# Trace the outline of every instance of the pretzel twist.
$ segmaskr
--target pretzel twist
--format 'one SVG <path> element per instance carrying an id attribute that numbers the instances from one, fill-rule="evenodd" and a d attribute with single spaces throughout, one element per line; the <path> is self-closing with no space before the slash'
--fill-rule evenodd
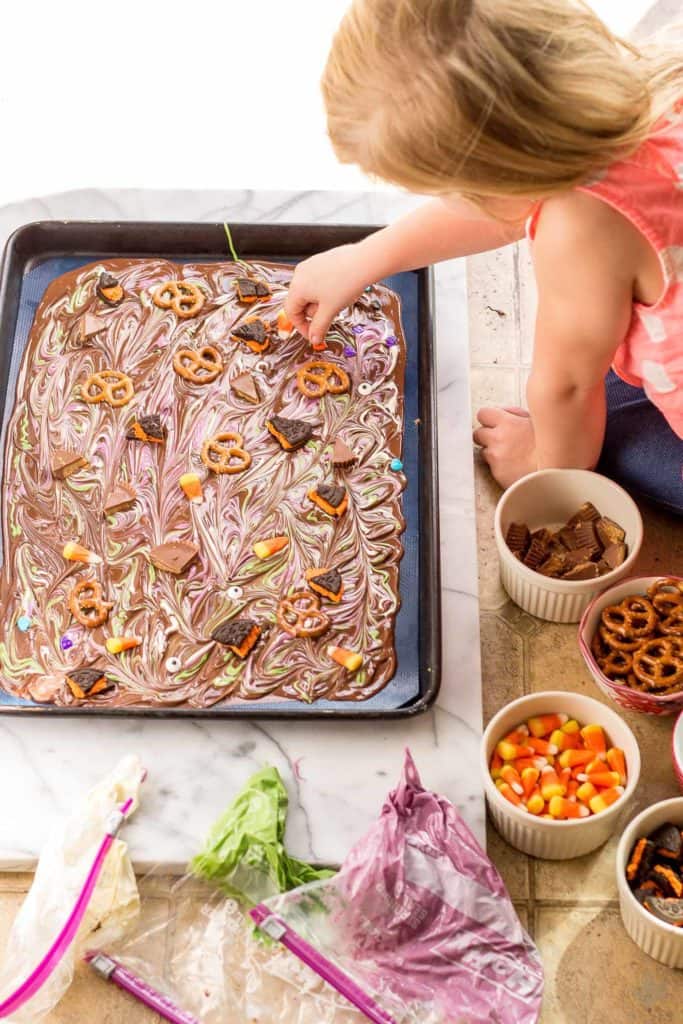
<path id="1" fill-rule="evenodd" d="M 201 453 L 202 462 L 210 470 L 218 474 L 236 474 L 244 471 L 251 465 L 252 457 L 242 446 L 243 440 L 242 435 L 235 432 L 221 432 L 209 438 L 204 442 Z"/>
<path id="2" fill-rule="evenodd" d="M 105 402 L 111 406 L 118 407 L 125 405 L 132 399 L 134 392 L 132 380 L 123 372 L 111 369 L 105 369 L 90 375 L 81 386 L 81 394 L 84 401 L 90 404 Z"/>
<path id="3" fill-rule="evenodd" d="M 320 602 L 317 596 L 309 591 L 298 591 L 280 600 L 277 611 L 277 621 L 281 628 L 290 635 L 294 637 L 317 637 L 327 630 L 330 624 L 330 619 L 320 608 Z"/>
<path id="4" fill-rule="evenodd" d="M 350 379 L 345 370 L 328 361 L 310 361 L 300 368 L 296 374 L 297 388 L 308 398 L 319 398 L 327 393 L 334 394 L 340 394 L 348 392 L 350 388 Z"/>
<path id="5" fill-rule="evenodd" d="M 69 607 L 74 617 L 81 625 L 91 629 L 102 625 L 107 619 L 113 603 L 104 601 L 102 587 L 98 581 L 86 579 L 81 579 L 73 588 L 69 596 Z"/>
<path id="6" fill-rule="evenodd" d="M 628 640 L 646 637 L 654 632 L 657 621 L 657 615 L 652 604 L 647 598 L 636 595 L 627 597 L 619 604 L 607 606 L 602 612 L 601 619 L 607 629 Z"/>
<path id="7" fill-rule="evenodd" d="M 221 355 L 215 347 L 207 345 L 197 350 L 186 348 L 179 349 L 173 356 L 173 365 L 176 372 L 186 380 L 199 385 L 207 384 L 215 380 L 223 370 L 223 364 Z"/>
<path id="8" fill-rule="evenodd" d="M 204 294 L 198 286 L 189 282 L 181 280 L 170 280 L 159 285 L 152 294 L 152 299 L 157 308 L 170 309 L 181 319 L 191 318 L 198 314 L 204 305 Z"/>

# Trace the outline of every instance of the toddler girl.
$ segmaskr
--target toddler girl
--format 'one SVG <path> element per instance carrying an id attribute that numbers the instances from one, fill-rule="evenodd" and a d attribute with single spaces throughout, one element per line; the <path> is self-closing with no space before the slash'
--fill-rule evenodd
<path id="1" fill-rule="evenodd" d="M 683 55 L 646 54 L 617 39 L 588 8 L 576 0 L 354 0 L 334 39 L 322 82 L 331 140 L 341 161 L 357 163 L 365 172 L 434 199 L 358 244 L 340 247 L 306 260 L 296 269 L 286 309 L 299 330 L 313 341 L 323 340 L 333 318 L 370 283 L 397 272 L 515 242 L 527 235 L 531 241 L 539 294 L 533 366 L 527 389 L 528 409 L 480 409 L 474 437 L 497 480 L 504 488 L 529 471 L 547 467 L 597 467 L 635 491 L 683 513 Z"/>

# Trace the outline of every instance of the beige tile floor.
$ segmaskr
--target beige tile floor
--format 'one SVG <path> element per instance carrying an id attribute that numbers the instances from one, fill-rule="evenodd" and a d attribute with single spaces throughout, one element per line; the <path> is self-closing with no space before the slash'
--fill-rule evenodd
<path id="1" fill-rule="evenodd" d="M 616 839 L 593 854 L 568 862 L 537 861 L 509 848 L 489 825 L 488 848 L 541 951 L 546 973 L 546 993 L 541 1024 L 590 1024 L 604 1020 L 614 1024 L 672 1024 L 683 1019 L 683 975 L 655 963 L 633 944 L 621 926 L 613 869 Z M 499 707 L 518 696 L 543 689 L 572 689 L 602 699 L 585 667 L 576 643 L 576 626 L 544 623 L 522 612 L 508 600 L 500 584 L 492 528 L 494 507 L 500 493 L 481 458 L 475 457 L 475 473 L 479 558 L 484 717 L 486 722 Z M 533 290 L 527 246 L 474 257 L 469 263 L 469 303 L 473 411 L 485 404 L 523 404 L 523 391 L 531 356 L 533 329 Z M 669 756 L 671 719 L 653 720 L 646 716 L 623 713 L 640 744 L 643 761 L 642 779 L 634 812 L 652 802 L 678 794 Z M 683 532 L 679 521 L 644 506 L 645 541 L 636 571 L 650 572 L 683 571 Z"/>
<path id="2" fill-rule="evenodd" d="M 614 840 L 594 854 L 565 863 L 535 861 L 512 850 L 489 828 L 488 852 L 502 873 L 521 918 L 540 947 L 546 970 L 546 994 L 541 1024 L 645 1024 L 671 1024 L 682 1019 L 683 975 L 656 964 L 635 947 L 621 927 L 613 876 Z M 476 492 L 480 577 L 482 660 L 485 721 L 503 704 L 520 695 L 549 687 L 581 690 L 601 699 L 584 667 L 575 640 L 575 627 L 540 623 L 510 603 L 500 585 L 492 532 L 493 510 L 500 492 L 482 462 L 476 459 Z M 533 324 L 533 292 L 527 248 L 523 245 L 469 260 L 469 296 L 473 410 L 484 404 L 521 404 L 530 359 Z M 90 974 L 87 968 L 79 968 L 73 985 L 57 1009 L 45 1019 L 48 1024 L 156 1024 L 159 1018 Z M 637 735 L 643 756 L 643 777 L 638 796 L 639 806 L 677 793 L 668 753 L 671 720 L 656 721 L 628 713 L 627 719 Z M 683 532 L 675 521 L 651 509 L 643 509 L 647 533 L 638 568 L 655 573 L 683 567 Z M 4 947 L 12 920 L 31 882 L 31 875 L 0 875 L 0 953 Z M 168 883 L 163 881 L 142 887 L 152 912 L 166 913 L 172 909 L 173 897 Z"/>

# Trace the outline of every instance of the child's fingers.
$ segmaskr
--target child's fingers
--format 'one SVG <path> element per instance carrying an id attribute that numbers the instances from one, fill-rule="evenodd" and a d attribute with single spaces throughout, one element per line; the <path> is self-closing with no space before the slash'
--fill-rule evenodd
<path id="1" fill-rule="evenodd" d="M 308 337 L 309 323 L 310 317 L 315 310 L 316 306 L 311 306 L 305 298 L 299 297 L 290 290 L 284 304 L 285 313 L 298 331 L 306 337 Z M 309 309 L 313 311 L 308 315 Z"/>
<path id="2" fill-rule="evenodd" d="M 483 448 L 488 447 L 494 435 L 494 429 L 489 427 L 482 426 L 476 429 L 473 433 L 473 440 L 475 444 Z"/>
<path id="3" fill-rule="evenodd" d="M 496 427 L 503 417 L 503 411 L 501 408 L 493 407 L 483 407 L 477 411 L 477 418 L 480 424 L 484 427 Z"/>
<path id="4" fill-rule="evenodd" d="M 308 337 L 312 344 L 323 342 L 327 334 L 333 319 L 337 311 L 329 307 L 323 307 L 320 304 L 310 322 Z"/>
<path id="5" fill-rule="evenodd" d="M 503 411 L 514 415 L 523 417 L 530 418 L 530 413 L 524 408 L 515 406 L 509 407 L 505 406 L 507 407 L 503 407 Z"/>

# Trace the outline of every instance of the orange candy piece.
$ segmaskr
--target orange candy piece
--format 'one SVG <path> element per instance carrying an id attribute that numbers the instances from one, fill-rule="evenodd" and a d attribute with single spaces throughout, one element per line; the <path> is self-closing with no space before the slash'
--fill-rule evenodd
<path id="1" fill-rule="evenodd" d="M 588 724 L 579 731 L 584 742 L 585 747 L 598 755 L 605 755 L 607 748 L 605 736 L 604 732 L 601 726 L 597 724 Z"/>
<path id="2" fill-rule="evenodd" d="M 623 793 L 623 788 L 619 786 L 612 789 L 603 790 L 589 801 L 590 810 L 595 814 L 599 813 L 604 810 L 619 799 Z"/>
<path id="3" fill-rule="evenodd" d="M 522 798 L 514 790 L 510 785 L 501 779 L 497 781 L 496 785 L 501 795 L 515 806 L 523 806 Z"/>
<path id="4" fill-rule="evenodd" d="M 111 637 L 106 640 L 106 649 L 111 654 L 118 654 L 141 645 L 142 642 L 139 638 L 122 636 L 120 637 Z"/>
<path id="5" fill-rule="evenodd" d="M 529 798 L 531 794 L 537 787 L 537 783 L 540 776 L 540 770 L 535 767 L 527 767 L 522 770 L 521 775 L 521 782 L 525 798 Z"/>
<path id="6" fill-rule="evenodd" d="M 553 766 L 548 766 L 544 767 L 541 773 L 540 789 L 544 800 L 550 801 L 553 796 L 564 796 L 566 793 L 566 785 L 562 783 Z"/>
<path id="7" fill-rule="evenodd" d="M 202 484 L 199 475 L 195 473 L 188 473 L 181 475 L 179 480 L 179 484 L 189 501 L 196 503 L 201 503 L 203 499 Z"/>
<path id="8" fill-rule="evenodd" d="M 574 802 L 561 796 L 553 796 L 549 802 L 549 812 L 553 818 L 562 819 L 573 819 L 587 817 L 590 815 L 590 809 L 583 804 Z"/>
<path id="9" fill-rule="evenodd" d="M 534 756 L 535 752 L 531 747 L 515 744 L 502 740 L 496 745 L 496 750 L 500 757 L 505 761 L 512 761 L 518 758 Z"/>
<path id="10" fill-rule="evenodd" d="M 519 774 L 511 764 L 505 764 L 500 771 L 500 776 L 518 795 L 522 795 L 524 791 L 521 778 Z"/>
<path id="11" fill-rule="evenodd" d="M 290 539 L 286 536 L 277 536 L 261 541 L 256 542 L 253 546 L 254 552 L 259 559 L 265 559 L 282 550 L 288 546 Z"/>
<path id="12" fill-rule="evenodd" d="M 68 542 L 64 545 L 63 552 L 63 557 L 68 560 L 92 564 L 102 564 L 102 557 L 84 547 L 76 542 Z"/>
<path id="13" fill-rule="evenodd" d="M 559 756 L 559 763 L 562 768 L 570 768 L 586 765 L 594 759 L 594 752 L 587 750 L 573 749 L 569 749 L 563 751 Z"/>
<path id="14" fill-rule="evenodd" d="M 544 810 L 546 805 L 540 790 L 537 786 L 528 797 L 526 802 L 527 810 L 534 815 L 541 815 Z"/>
<path id="15" fill-rule="evenodd" d="M 626 765 L 624 751 L 619 748 L 610 748 L 607 752 L 606 756 L 607 764 L 611 770 L 618 773 L 620 777 L 620 785 L 626 785 Z"/>
<path id="16" fill-rule="evenodd" d="M 543 738 L 556 729 L 561 729 L 564 724 L 569 720 L 567 714 L 547 714 L 528 719 L 527 723 L 530 733 L 537 738 Z"/>
<path id="17" fill-rule="evenodd" d="M 360 653 L 333 645 L 327 646 L 327 653 L 330 658 L 350 672 L 355 672 L 362 666 L 362 656 Z"/>

